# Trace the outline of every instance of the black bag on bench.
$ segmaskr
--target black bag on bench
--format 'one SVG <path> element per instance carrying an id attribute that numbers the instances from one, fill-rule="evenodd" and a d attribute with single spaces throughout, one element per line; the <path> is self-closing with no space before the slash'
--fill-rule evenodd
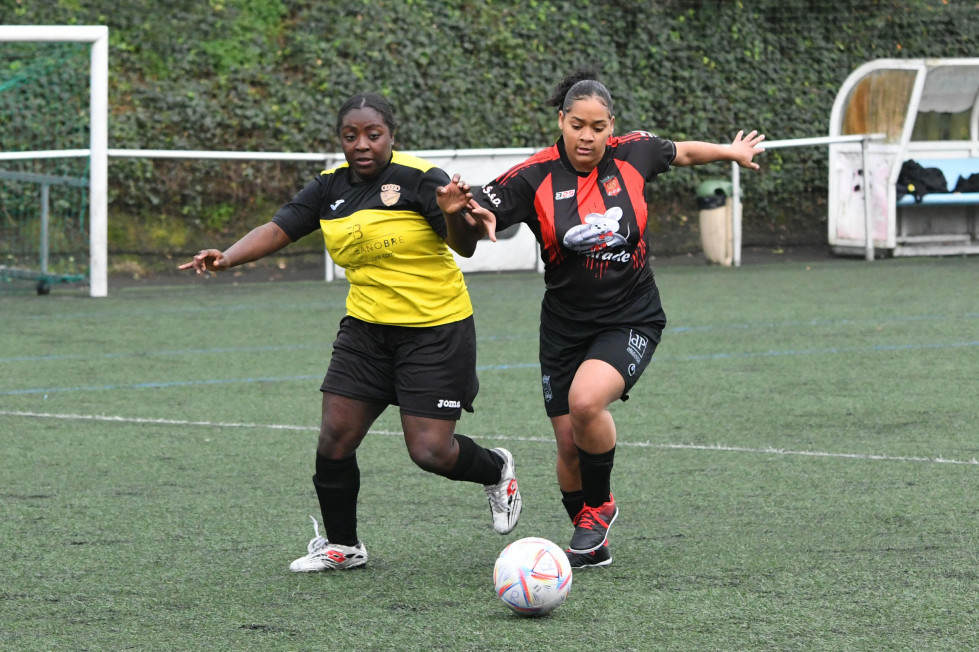
<path id="1" fill-rule="evenodd" d="M 947 182 L 943 173 L 939 168 L 925 168 L 912 159 L 903 163 L 897 182 L 897 194 L 898 200 L 907 194 L 913 194 L 916 202 L 920 203 L 924 195 L 933 192 L 948 193 Z"/>
<path id="2" fill-rule="evenodd" d="M 979 173 L 973 173 L 966 177 L 960 175 L 954 188 L 953 192 L 960 193 L 979 192 Z"/>

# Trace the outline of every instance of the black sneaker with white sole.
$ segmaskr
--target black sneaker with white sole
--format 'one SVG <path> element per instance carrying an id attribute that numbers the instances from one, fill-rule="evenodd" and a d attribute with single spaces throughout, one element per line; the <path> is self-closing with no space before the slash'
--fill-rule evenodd
<path id="1" fill-rule="evenodd" d="M 587 553 L 576 553 L 569 550 L 565 551 L 571 567 L 575 569 L 594 567 L 602 567 L 610 565 L 612 561 L 610 548 L 607 539 L 599 548 Z"/>
<path id="2" fill-rule="evenodd" d="M 611 495 L 609 501 L 597 507 L 591 507 L 586 504 L 574 519 L 575 529 L 570 542 L 569 551 L 576 553 L 590 553 L 600 548 L 606 541 L 610 529 L 619 512 L 614 499 Z"/>

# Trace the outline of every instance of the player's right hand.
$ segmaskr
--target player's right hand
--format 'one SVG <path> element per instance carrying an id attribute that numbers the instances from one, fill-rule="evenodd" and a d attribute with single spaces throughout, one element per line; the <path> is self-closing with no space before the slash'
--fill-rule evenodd
<path id="1" fill-rule="evenodd" d="M 220 271 L 228 268 L 228 262 L 221 251 L 216 249 L 206 249 L 201 251 L 189 262 L 179 266 L 178 269 L 194 269 L 199 276 L 206 271 Z"/>
<path id="2" fill-rule="evenodd" d="M 465 209 L 472 198 L 471 190 L 468 183 L 462 180 L 459 174 L 454 174 L 448 185 L 436 187 L 436 199 L 439 206 L 442 211 L 447 214 L 456 214 Z"/>

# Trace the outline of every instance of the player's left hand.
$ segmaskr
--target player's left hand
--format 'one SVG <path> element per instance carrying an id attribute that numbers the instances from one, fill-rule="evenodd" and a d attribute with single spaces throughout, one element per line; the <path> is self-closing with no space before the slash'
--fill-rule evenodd
<path id="1" fill-rule="evenodd" d="M 487 238 L 493 242 L 497 242 L 496 233 L 496 215 L 492 212 L 478 204 L 475 200 L 470 200 L 467 207 L 466 219 L 478 229 L 482 236 Z"/>
<path id="2" fill-rule="evenodd" d="M 753 130 L 745 136 L 742 129 L 735 137 L 731 145 L 733 154 L 733 158 L 741 167 L 754 170 L 758 170 L 760 166 L 752 160 L 754 156 L 764 152 L 765 150 L 761 143 L 765 140 L 765 136 Z"/>

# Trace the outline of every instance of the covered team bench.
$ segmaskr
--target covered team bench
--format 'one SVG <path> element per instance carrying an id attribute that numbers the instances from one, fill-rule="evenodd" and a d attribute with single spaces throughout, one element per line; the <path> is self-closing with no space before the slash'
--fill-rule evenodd
<path id="1" fill-rule="evenodd" d="M 962 59 L 881 59 L 862 65 L 848 77 L 838 93 L 830 119 L 830 136 L 880 134 L 881 138 L 863 143 L 840 143 L 829 145 L 828 241 L 834 253 L 900 256 L 979 254 L 977 224 L 979 213 L 979 190 L 953 192 L 961 176 L 964 180 L 979 172 L 979 58 Z M 947 192 L 902 193 L 898 182 L 903 165 L 910 159 L 927 168 L 940 168 L 945 179 Z"/>

